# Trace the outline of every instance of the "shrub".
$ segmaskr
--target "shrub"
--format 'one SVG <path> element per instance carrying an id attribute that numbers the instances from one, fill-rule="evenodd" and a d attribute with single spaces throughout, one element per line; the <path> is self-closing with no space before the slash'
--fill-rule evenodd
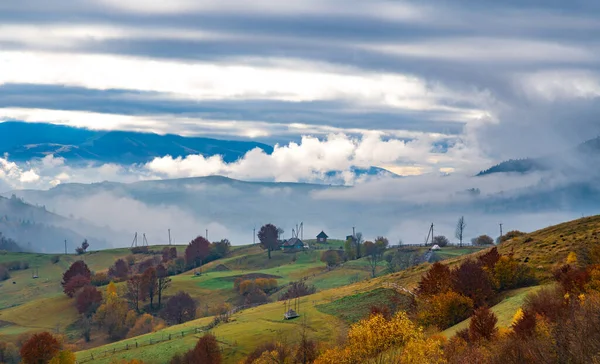
<path id="1" fill-rule="evenodd" d="M 500 255 L 496 247 L 494 247 L 484 254 L 478 257 L 478 261 L 485 267 L 489 269 L 493 269 L 496 264 L 500 259 Z"/>
<path id="2" fill-rule="evenodd" d="M 442 330 L 452 326 L 468 318 L 473 311 L 473 301 L 469 298 L 452 291 L 438 294 L 429 298 L 424 302 L 419 310 L 418 316 L 421 323 L 427 326 L 433 325 Z"/>
<path id="3" fill-rule="evenodd" d="M 110 279 L 106 273 L 100 272 L 101 273 L 96 273 L 92 275 L 91 280 L 91 284 L 98 287 L 107 285 L 110 283 Z"/>
<path id="4" fill-rule="evenodd" d="M 502 256 L 495 265 L 493 269 L 494 277 L 500 291 L 522 287 L 529 285 L 534 284 L 536 280 L 532 270 L 526 265 L 521 263 L 509 256 Z"/>
<path id="5" fill-rule="evenodd" d="M 486 307 L 479 307 L 474 313 L 471 319 L 469 326 L 469 334 L 471 341 L 487 340 L 491 340 L 496 334 L 498 330 L 496 326 L 498 320 L 495 314 Z"/>
<path id="6" fill-rule="evenodd" d="M 153 332 L 161 329 L 165 327 L 165 323 L 161 320 L 152 316 L 152 315 L 146 313 L 137 318 L 134 325 L 129 331 L 127 335 L 127 338 L 138 336 Z"/>
<path id="7" fill-rule="evenodd" d="M 527 234 L 517 230 L 513 230 L 508 232 L 501 237 L 499 239 L 499 243 L 501 243 L 515 238 L 520 237 Z"/>
<path id="8" fill-rule="evenodd" d="M 437 245 L 440 247 L 446 247 L 450 243 L 448 238 L 444 236 L 437 236 L 433 238 L 433 242 L 432 243 L 433 245 Z"/>
<path id="9" fill-rule="evenodd" d="M 130 249 L 133 255 L 134 254 L 147 254 L 149 253 L 149 249 L 148 246 L 139 246 L 137 247 L 133 247 Z"/>
<path id="10" fill-rule="evenodd" d="M 59 255 L 55 255 L 51 257 L 51 262 L 54 264 L 58 263 L 60 261 L 60 257 Z"/>

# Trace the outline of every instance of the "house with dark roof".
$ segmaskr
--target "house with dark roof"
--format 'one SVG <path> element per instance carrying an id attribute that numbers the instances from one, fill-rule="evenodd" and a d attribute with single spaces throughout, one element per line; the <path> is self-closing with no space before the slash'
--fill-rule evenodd
<path id="1" fill-rule="evenodd" d="M 304 245 L 304 244 L 300 239 L 296 238 L 291 238 L 283 243 L 281 248 L 285 251 L 299 250 L 303 250 L 305 246 Z"/>
<path id="2" fill-rule="evenodd" d="M 321 231 L 317 236 L 317 242 L 322 243 L 326 243 L 328 237 L 326 233 L 323 232 L 325 231 Z"/>

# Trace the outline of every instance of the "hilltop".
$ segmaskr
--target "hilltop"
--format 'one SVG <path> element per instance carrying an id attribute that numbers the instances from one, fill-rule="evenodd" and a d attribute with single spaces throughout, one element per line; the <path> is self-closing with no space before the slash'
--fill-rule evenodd
<path id="1" fill-rule="evenodd" d="M 478 173 L 477 176 L 483 176 L 498 173 L 517 173 L 522 174 L 527 173 L 553 170 L 567 172 L 586 170 L 600 160 L 600 137 L 598 137 L 584 142 L 574 148 L 556 154 L 535 158 L 512 159 L 498 164 Z"/>

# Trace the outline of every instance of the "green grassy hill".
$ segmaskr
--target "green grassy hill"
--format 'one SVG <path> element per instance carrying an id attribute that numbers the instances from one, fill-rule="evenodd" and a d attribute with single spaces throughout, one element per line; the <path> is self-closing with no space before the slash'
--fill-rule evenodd
<path id="1" fill-rule="evenodd" d="M 173 283 L 167 295 L 183 290 L 199 301 L 199 316 L 208 315 L 213 307 L 224 302 L 236 303 L 238 297 L 232 286 L 236 277 L 262 275 L 276 278 L 281 289 L 291 281 L 303 280 L 317 288 L 317 293 L 300 299 L 300 319 L 289 321 L 283 320 L 284 304 L 276 300 L 281 292 L 275 292 L 269 297 L 270 303 L 235 313 L 231 322 L 218 325 L 210 331 L 216 335 L 222 345 L 227 364 L 237 362 L 262 342 L 276 339 L 291 342 L 297 340 L 302 325 L 306 325 L 310 336 L 322 342 L 335 342 L 340 335 L 344 335 L 350 323 L 368 314 L 369 309 L 374 303 L 394 300 L 402 308 L 410 303 L 400 288 L 412 290 L 431 264 L 426 263 L 392 274 L 386 274 L 384 262 L 379 266 L 377 278 L 370 278 L 370 267 L 366 259 L 347 262 L 329 271 L 320 260 L 322 249 L 295 253 L 273 252 L 271 260 L 259 246 L 235 247 L 229 257 L 208 263 L 198 270 L 200 276 L 191 271 L 172 277 Z M 0 261 L 28 260 L 31 266 L 39 266 L 40 278 L 31 279 L 31 270 L 15 271 L 11 280 L 0 283 L 0 340 L 14 341 L 20 333 L 47 330 L 66 332 L 75 342 L 78 333 L 69 329 L 77 319 L 73 303 L 61 293 L 60 280 L 66 267 L 80 256 L 61 256 L 59 263 L 52 264 L 51 255 L 35 254 L 0 254 Z M 512 253 L 520 260 L 528 259 L 544 285 L 553 265 L 563 260 L 570 251 L 584 250 L 592 244 L 600 243 L 600 215 L 566 223 L 521 236 L 501 244 L 498 248 L 502 254 Z M 104 345 L 102 339 L 92 340 L 91 348 L 76 353 L 80 362 L 108 363 L 120 359 L 139 358 L 148 363 L 163 363 L 176 353 L 180 353 L 193 346 L 213 317 L 207 316 L 181 325 L 169 327 L 151 334 Z M 500 325 L 507 326 L 526 295 L 539 287 L 530 287 L 505 293 L 502 300 L 493 309 L 499 317 Z M 87 253 L 83 257 L 92 270 L 103 271 L 116 260 L 130 254 L 130 249 L 115 249 L 98 252 Z M 434 253 L 432 260 L 444 259 L 451 266 L 481 254 L 478 248 L 447 247 Z M 444 335 L 450 335 L 469 324 L 465 321 L 445 331 Z M 423 254 L 428 248 L 407 246 L 399 248 Z M 334 241 L 332 248 L 339 248 Z"/>

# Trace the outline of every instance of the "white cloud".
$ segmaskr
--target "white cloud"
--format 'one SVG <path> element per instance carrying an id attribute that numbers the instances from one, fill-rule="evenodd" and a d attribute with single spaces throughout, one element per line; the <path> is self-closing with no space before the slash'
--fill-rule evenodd
<path id="1" fill-rule="evenodd" d="M 522 74 L 518 74 L 514 76 L 514 81 L 517 91 L 523 91 L 530 99 L 538 101 L 547 101 L 552 102 L 557 100 L 582 99 L 591 99 L 600 97 L 600 76 L 598 73 L 586 70 L 546 70 L 537 72 Z"/>
<path id="2" fill-rule="evenodd" d="M 0 84 L 16 83 L 75 86 L 101 90 L 113 89 L 134 90 L 165 93 L 175 97 L 196 100 L 231 100 L 254 99 L 288 101 L 345 100 L 361 104 L 415 111 L 463 112 L 465 117 L 479 118 L 489 112 L 467 107 L 448 106 L 453 102 L 466 100 L 477 97 L 477 93 L 450 90 L 439 83 L 428 83 L 416 76 L 378 72 L 371 72 L 349 67 L 337 68 L 326 64 L 293 60 L 270 60 L 259 65 L 252 65 L 244 62 L 196 63 L 106 55 L 76 54 L 64 54 L 41 52 L 21 52 L 5 51 L 0 53 Z"/>

